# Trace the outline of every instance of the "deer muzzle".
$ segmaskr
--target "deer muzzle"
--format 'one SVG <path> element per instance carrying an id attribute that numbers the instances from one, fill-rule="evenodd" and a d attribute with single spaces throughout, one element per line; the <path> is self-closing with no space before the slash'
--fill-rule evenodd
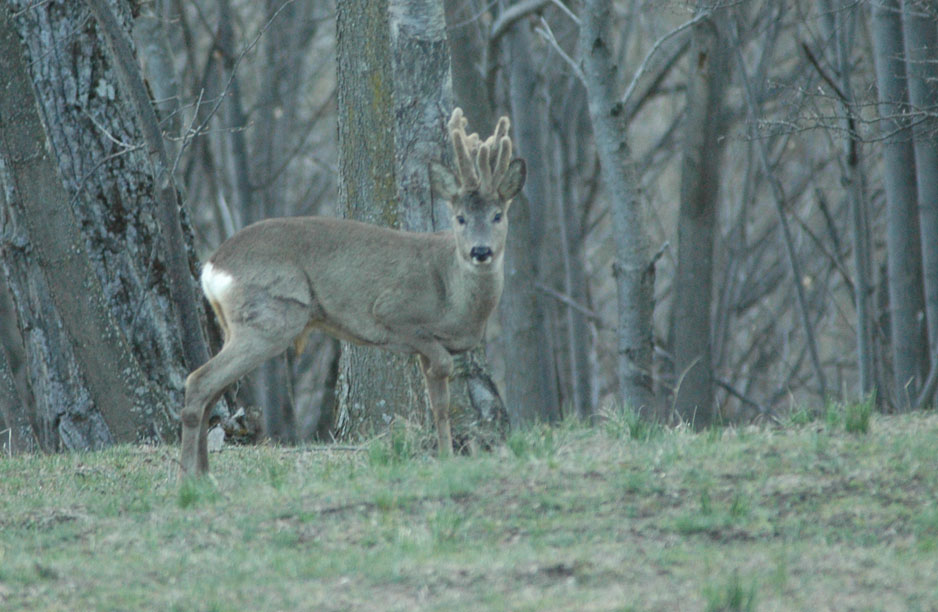
<path id="1" fill-rule="evenodd" d="M 484 264 L 490 262 L 493 256 L 492 248 L 485 246 L 474 246 L 470 252 L 470 258 L 474 264 Z"/>

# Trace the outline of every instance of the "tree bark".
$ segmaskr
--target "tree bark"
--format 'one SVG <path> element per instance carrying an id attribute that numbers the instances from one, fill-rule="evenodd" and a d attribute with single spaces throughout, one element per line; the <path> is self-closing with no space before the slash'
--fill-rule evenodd
<path id="1" fill-rule="evenodd" d="M 883 136 L 883 161 L 884 181 L 887 203 L 887 233 L 889 312 L 894 377 L 897 393 L 897 405 L 901 411 L 910 406 L 922 381 L 926 332 L 923 326 L 924 312 L 921 260 L 921 237 L 917 207 L 916 166 L 909 112 L 906 65 L 903 59 L 905 50 L 903 41 L 902 16 L 898 0 L 883 0 L 872 5 L 873 51 L 879 98 L 880 129 Z"/>
<path id="2" fill-rule="evenodd" d="M 156 114 L 147 92 L 132 46 L 128 32 L 104 0 L 86 0 L 96 20 L 102 36 L 110 51 L 111 61 L 128 107 L 132 111 L 139 129 L 148 170 L 154 182 L 153 192 L 160 229 L 157 237 L 166 261 L 168 286 L 173 302 L 187 367 L 191 371 L 209 359 L 208 349 L 203 330 L 205 318 L 195 286 L 194 271 L 197 265 L 185 210 L 180 201 L 172 173 L 173 165 L 169 160 Z"/>
<path id="3" fill-rule="evenodd" d="M 6 214 L 12 239 L 4 246 L 3 261 L 27 347 L 28 369 L 40 442 L 44 448 L 90 448 L 116 441 L 169 438 L 174 427 L 167 408 L 180 396 L 186 366 L 177 348 L 180 331 L 172 326 L 173 314 L 161 272 L 154 269 L 163 256 L 153 248 L 160 225 L 137 204 L 153 190 L 152 179 L 139 171 L 146 163 L 133 143 L 139 136 L 119 108 L 120 100 L 109 58 L 93 28 L 77 28 L 89 17 L 82 6 L 41 5 L 19 11 L 16 19 L 11 18 L 11 4 L 4 4 L 0 26 L 5 91 L 0 97 L 0 129 L 5 169 L 2 176 L 6 198 Z M 60 52 L 57 34 L 76 35 L 68 53 Z M 87 69 L 96 71 L 100 80 L 90 84 Z"/>
<path id="4" fill-rule="evenodd" d="M 26 404 L 20 396 L 13 379 L 13 374 L 4 348 L 0 345 L 0 450 L 4 453 L 14 453 L 31 452 L 39 449 L 35 433 L 26 410 Z"/>
<path id="5" fill-rule="evenodd" d="M 714 403 L 711 334 L 711 315 L 714 244 L 725 128 L 727 116 L 723 98 L 730 76 L 729 43 L 721 30 L 724 11 L 717 11 L 695 27 L 692 34 L 684 141 L 682 146 L 681 201 L 678 219 L 678 259 L 674 282 L 674 297 L 671 344 L 675 370 L 674 408 L 683 420 L 700 428 L 707 427 L 718 418 Z M 698 5 L 698 11 L 714 11 L 714 6 L 708 2 Z"/>
<path id="6" fill-rule="evenodd" d="M 506 364 L 505 383 L 507 404 L 512 426 L 530 425 L 536 422 L 557 422 L 561 417 L 552 343 L 546 301 L 537 286 L 547 259 L 542 242 L 546 220 L 553 206 L 550 191 L 550 156 L 546 149 L 544 126 L 548 124 L 543 99 L 538 93 L 537 77 L 531 63 L 533 54 L 525 22 L 515 24 L 507 38 L 509 94 L 514 122 L 512 128 L 519 155 L 525 158 L 529 170 L 522 197 L 516 198 L 511 210 L 511 236 L 506 247 L 506 292 L 500 314 L 502 325 L 502 345 Z"/>
<path id="7" fill-rule="evenodd" d="M 370 1 L 356 0 L 337 4 L 337 60 L 339 147 L 339 207 L 349 218 L 389 227 L 403 228 L 403 214 L 398 203 L 395 171 L 393 77 L 390 41 L 389 5 L 387 0 Z M 343 343 L 337 386 L 336 432 L 341 439 L 350 435 L 369 436 L 379 432 L 397 416 L 423 421 L 428 410 L 423 381 L 415 359 Z"/>
<path id="8" fill-rule="evenodd" d="M 431 160 L 451 163 L 451 141 L 445 126 L 454 105 L 450 51 L 446 33 L 445 11 L 442 0 L 390 0 L 390 21 L 394 79 L 395 157 L 398 197 L 404 212 L 404 228 L 414 231 L 436 231 L 449 229 L 449 211 L 445 202 L 432 200 L 427 168 Z M 455 447 L 489 446 L 503 435 L 507 425 L 504 403 L 491 376 L 483 346 L 455 357 L 455 371 L 450 380 L 450 418 Z M 489 126 L 476 124 L 481 131 Z"/>
<path id="9" fill-rule="evenodd" d="M 857 5 L 851 0 L 838 0 L 838 7 L 830 0 L 819 0 L 820 14 L 828 16 L 823 22 L 825 26 L 825 34 L 835 41 L 828 62 L 836 68 L 839 78 L 836 82 L 832 79 L 829 84 L 835 90 L 842 110 L 842 145 L 843 167 L 842 180 L 850 213 L 850 231 L 853 244 L 853 262 L 854 266 L 853 287 L 857 320 L 855 329 L 858 373 L 857 398 L 862 399 L 870 396 L 875 390 L 871 308 L 870 299 L 872 292 L 872 252 L 869 224 L 869 208 L 861 153 L 862 141 L 858 128 L 855 110 L 856 102 L 851 82 L 850 54 L 853 47 Z"/>
<path id="10" fill-rule="evenodd" d="M 602 177 L 611 202 L 616 255 L 613 272 L 616 281 L 618 326 L 616 356 L 616 372 L 619 397 L 626 406 L 644 415 L 651 415 L 654 410 L 652 384 L 653 339 L 652 328 L 654 269 L 649 254 L 645 217 L 638 191 L 634 160 L 631 155 L 626 130 L 624 105 L 618 100 L 615 89 L 618 78 L 617 69 L 613 61 L 612 39 L 609 33 L 611 24 L 611 3 L 607 0 L 585 0 L 582 11 L 580 41 L 593 134 L 602 168 Z"/>

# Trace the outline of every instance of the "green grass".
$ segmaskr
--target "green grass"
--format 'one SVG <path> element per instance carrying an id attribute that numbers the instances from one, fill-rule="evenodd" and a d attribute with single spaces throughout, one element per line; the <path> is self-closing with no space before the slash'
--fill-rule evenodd
<path id="1" fill-rule="evenodd" d="M 0 459 L 0 610 L 23 610 L 609 610 L 926 610 L 938 608 L 938 416 L 917 414 L 899 417 L 867 416 L 864 427 L 849 427 L 848 407 L 827 407 L 820 417 L 781 427 L 720 428 L 702 433 L 645 426 L 613 414 L 593 429 L 574 423 L 516 433 L 492 453 L 440 460 L 426 454 L 416 432 L 402 430 L 375 440 L 359 452 L 327 448 L 287 449 L 270 446 L 231 448 L 211 456 L 214 481 L 177 483 L 177 448 L 119 447 L 100 452 Z"/>

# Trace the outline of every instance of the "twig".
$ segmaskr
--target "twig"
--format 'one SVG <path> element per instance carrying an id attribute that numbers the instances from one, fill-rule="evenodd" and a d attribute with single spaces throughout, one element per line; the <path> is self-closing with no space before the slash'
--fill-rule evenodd
<path id="1" fill-rule="evenodd" d="M 739 390 L 727 380 L 715 376 L 714 382 L 730 394 L 744 403 L 749 405 L 756 409 L 761 414 L 771 419 L 776 422 L 781 423 L 780 419 L 768 409 Z"/>
<path id="2" fill-rule="evenodd" d="M 549 4 L 552 0 L 525 0 L 507 8 L 499 14 L 492 25 L 489 38 L 491 42 L 497 41 L 516 22 L 531 13 L 541 9 L 545 5 Z"/>
<path id="3" fill-rule="evenodd" d="M 551 0 L 552 3 L 578 26 L 580 26 L 581 22 L 579 18 L 560 0 Z"/>
<path id="4" fill-rule="evenodd" d="M 285 448 L 280 452 L 291 453 L 316 452 L 329 452 L 333 451 L 350 452 L 359 452 L 367 450 L 368 447 L 364 446 L 352 446 L 348 445 L 342 446 L 333 446 L 313 446 L 289 448 Z"/>
<path id="5" fill-rule="evenodd" d="M 687 29 L 695 25 L 701 21 L 710 17 L 711 13 L 708 11 L 697 14 L 695 17 L 658 39 L 647 53 L 639 67 L 633 75 L 632 79 L 620 100 L 623 105 L 626 105 L 633 94 L 638 82 L 645 72 L 652 57 L 665 42 Z"/>
<path id="6" fill-rule="evenodd" d="M 556 39 L 549 25 L 545 19 L 541 17 L 539 27 L 535 28 L 535 32 L 539 34 L 558 54 L 570 67 L 580 83 L 585 85 L 585 77 L 578 63 L 565 52 Z"/>
<path id="7" fill-rule="evenodd" d="M 819 75 L 831 88 L 843 104 L 847 106 L 848 102 L 847 97 L 840 87 L 833 79 L 823 68 L 809 47 L 806 42 L 801 42 L 801 46 L 802 50 Z"/>
<path id="8" fill-rule="evenodd" d="M 603 321 L 600 315 L 587 307 L 582 305 L 571 297 L 537 281 L 535 281 L 535 287 L 544 293 L 579 312 L 588 318 L 596 322 L 601 327 L 605 328 L 609 327 Z"/>
<path id="9" fill-rule="evenodd" d="M 188 132 L 184 139 L 177 157 L 178 158 L 190 143 L 192 139 L 188 137 L 193 134 L 197 136 L 202 133 L 207 124 L 213 117 L 220 106 L 232 84 L 236 75 L 240 63 L 247 53 L 253 49 L 281 12 L 296 0 L 287 0 L 272 14 L 270 18 L 261 28 L 250 43 L 244 47 L 238 55 L 233 64 L 227 81 L 221 93 L 216 99 L 214 104 L 204 119 L 194 132 Z M 198 115 L 198 105 L 195 112 Z"/>

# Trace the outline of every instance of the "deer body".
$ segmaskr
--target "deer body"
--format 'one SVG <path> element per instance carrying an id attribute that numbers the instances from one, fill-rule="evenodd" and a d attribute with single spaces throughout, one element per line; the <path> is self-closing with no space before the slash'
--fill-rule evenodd
<path id="1" fill-rule="evenodd" d="M 453 231 L 431 233 L 404 232 L 348 220 L 314 217 L 269 219 L 247 227 L 224 242 L 203 267 L 202 286 L 225 334 L 222 351 L 187 377 L 183 425 L 181 466 L 183 474 L 202 474 L 208 471 L 206 434 L 209 409 L 228 385 L 293 344 L 299 352 L 309 331 L 315 328 L 347 341 L 420 356 L 438 436 L 440 454 L 451 454 L 448 379 L 453 369 L 452 355 L 471 349 L 482 341 L 487 321 L 498 302 L 503 286 L 503 253 L 507 230 L 507 208 L 525 181 L 524 161 L 510 161 L 507 117 L 500 120 L 493 137 L 482 143 L 475 134 L 466 137 L 461 110 L 455 110 L 449 124 L 458 165 L 456 175 L 440 164 L 430 164 L 432 191 L 450 204 Z"/>
<path id="2" fill-rule="evenodd" d="M 479 269 L 458 263 L 452 232 L 425 234 L 398 231 L 347 220 L 318 217 L 269 219 L 252 225 L 225 242 L 203 268 L 203 289 L 222 321 L 245 326 L 284 325 L 282 320 L 265 320 L 286 310 L 302 313 L 304 330 L 318 328 L 345 341 L 405 352 L 413 350 L 396 332 L 402 327 L 418 327 L 450 352 L 461 352 L 476 346 L 481 340 L 488 317 L 497 304 L 504 283 L 501 264 Z M 343 291 L 331 290 L 340 285 Z"/>

